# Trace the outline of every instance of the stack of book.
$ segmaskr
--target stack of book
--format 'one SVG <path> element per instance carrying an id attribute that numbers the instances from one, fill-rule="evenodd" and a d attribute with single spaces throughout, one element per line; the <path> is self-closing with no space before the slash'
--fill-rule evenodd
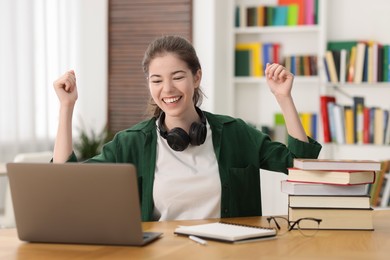
<path id="1" fill-rule="evenodd" d="M 369 185 L 375 182 L 376 171 L 380 171 L 381 165 L 380 161 L 364 160 L 335 160 L 313 159 L 295 159 L 293 167 L 289 169 L 289 174 L 286 181 L 282 181 L 282 192 L 289 194 L 288 217 L 290 221 L 294 221 L 300 218 L 311 217 L 322 219 L 319 229 L 373 230 L 372 211 L 368 189 Z M 309 228 L 311 227 L 300 226 L 300 228 Z"/>

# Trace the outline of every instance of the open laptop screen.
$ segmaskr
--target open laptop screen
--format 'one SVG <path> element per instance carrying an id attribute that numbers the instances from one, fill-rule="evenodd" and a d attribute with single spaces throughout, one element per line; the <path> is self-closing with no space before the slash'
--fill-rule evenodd
<path id="1" fill-rule="evenodd" d="M 79 163 L 54 164 L 46 163 L 8 163 L 7 167 L 15 216 L 16 225 L 19 237 L 22 241 L 36 242 L 90 244 L 121 245 L 143 245 L 159 237 L 162 233 L 152 232 L 143 232 L 142 227 L 138 189 L 136 170 L 133 164 L 101 164 Z"/>

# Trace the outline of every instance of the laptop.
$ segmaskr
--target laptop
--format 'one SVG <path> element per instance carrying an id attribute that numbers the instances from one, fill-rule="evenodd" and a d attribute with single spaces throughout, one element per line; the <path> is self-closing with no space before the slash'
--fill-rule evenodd
<path id="1" fill-rule="evenodd" d="M 136 169 L 134 165 L 130 164 L 67 163 L 63 164 L 39 163 L 7 163 L 7 170 L 14 209 L 17 232 L 20 240 L 29 242 L 114 245 L 135 246 L 142 246 L 161 237 L 162 233 L 158 232 L 143 232 L 142 226 Z"/>

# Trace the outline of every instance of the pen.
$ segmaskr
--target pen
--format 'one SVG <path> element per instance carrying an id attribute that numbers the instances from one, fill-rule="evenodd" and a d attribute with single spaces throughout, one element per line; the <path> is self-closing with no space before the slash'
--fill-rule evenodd
<path id="1" fill-rule="evenodd" d="M 207 245 L 207 241 L 204 240 L 198 237 L 190 235 L 189 238 L 190 239 L 202 245 Z"/>

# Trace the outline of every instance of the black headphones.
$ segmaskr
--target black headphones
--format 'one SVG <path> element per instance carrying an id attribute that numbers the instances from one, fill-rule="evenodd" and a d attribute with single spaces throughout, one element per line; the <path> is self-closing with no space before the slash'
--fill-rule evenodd
<path id="1" fill-rule="evenodd" d="M 186 149 L 190 143 L 198 146 L 204 143 L 206 138 L 207 131 L 206 124 L 206 118 L 203 112 L 197 107 L 195 107 L 196 110 L 201 119 L 201 123 L 193 122 L 190 127 L 189 134 L 186 133 L 186 131 L 178 127 L 174 128 L 168 132 L 164 126 L 165 117 L 165 113 L 163 111 L 159 119 L 158 126 L 160 134 L 163 138 L 167 140 L 168 144 L 173 150 L 178 151 L 182 151 Z"/>

